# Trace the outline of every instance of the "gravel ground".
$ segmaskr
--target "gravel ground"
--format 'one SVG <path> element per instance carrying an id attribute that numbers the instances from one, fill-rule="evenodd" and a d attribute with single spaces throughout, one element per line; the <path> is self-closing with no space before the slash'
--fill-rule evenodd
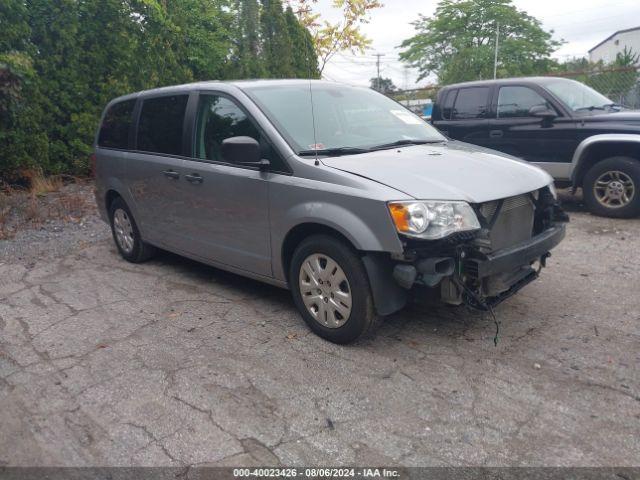
<path id="1" fill-rule="evenodd" d="M 92 183 L 80 182 L 66 185 L 59 192 L 51 193 L 37 198 L 37 207 L 29 209 L 30 197 L 27 193 L 17 193 L 6 203 L 12 207 L 6 223 L 11 234 L 9 240 L 3 240 L 0 236 L 0 257 L 3 261 L 33 263 L 36 259 L 47 258 L 56 258 L 73 250 L 105 239 L 110 237 L 110 228 L 97 216 Z M 25 218 L 29 213 L 33 218 Z M 71 204 L 70 208 L 64 204 Z"/>
<path id="2" fill-rule="evenodd" d="M 131 265 L 118 258 L 107 228 L 91 210 L 73 221 L 55 220 L 21 232 L 0 244 L 0 465 L 114 466 L 135 465 L 338 465 L 342 464 L 404 466 L 638 466 L 640 455 L 640 220 L 610 220 L 583 213 L 580 203 L 566 196 L 572 219 L 566 240 L 557 248 L 541 278 L 496 309 L 502 327 L 496 348 L 493 322 L 458 308 L 410 308 L 385 320 L 376 337 L 347 347 L 330 344 L 309 333 L 299 318 L 287 292 L 167 254 L 143 265 Z M 77 187 L 90 197 L 90 186 Z"/>

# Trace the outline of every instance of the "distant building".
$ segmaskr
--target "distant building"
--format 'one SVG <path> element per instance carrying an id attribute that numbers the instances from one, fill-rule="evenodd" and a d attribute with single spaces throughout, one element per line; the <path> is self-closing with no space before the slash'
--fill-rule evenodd
<path id="1" fill-rule="evenodd" d="M 601 61 L 607 65 L 614 62 L 618 53 L 622 53 L 626 48 L 636 54 L 640 54 L 640 26 L 633 28 L 617 31 L 594 47 L 589 52 L 589 59 L 592 63 Z"/>

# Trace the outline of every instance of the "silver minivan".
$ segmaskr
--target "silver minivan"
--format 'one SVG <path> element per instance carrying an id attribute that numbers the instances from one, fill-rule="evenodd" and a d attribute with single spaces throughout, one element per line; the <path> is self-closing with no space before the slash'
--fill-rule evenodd
<path id="1" fill-rule="evenodd" d="M 442 302 L 488 311 L 537 277 L 551 251 L 564 237 L 567 218 L 558 205 L 551 177 L 542 170 L 506 155 L 448 139 L 397 102 L 369 89 L 309 80 L 205 82 L 146 91 L 114 99 L 106 108 L 95 141 L 96 198 L 102 218 L 110 223 L 118 251 L 129 262 L 143 262 L 159 248 L 252 278 L 290 289 L 300 314 L 315 333 L 332 342 L 349 343 L 373 329 L 378 319 L 402 309 L 412 296 L 436 296 Z"/>

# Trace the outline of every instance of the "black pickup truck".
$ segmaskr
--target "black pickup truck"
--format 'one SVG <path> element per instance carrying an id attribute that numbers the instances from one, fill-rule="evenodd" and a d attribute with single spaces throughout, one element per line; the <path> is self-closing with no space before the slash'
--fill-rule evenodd
<path id="1" fill-rule="evenodd" d="M 582 188 L 585 203 L 591 212 L 605 216 L 626 218 L 640 215 L 640 111 L 631 111 L 619 105 L 582 83 L 564 78 L 536 77 L 469 82 L 446 86 L 439 91 L 432 113 L 432 124 L 450 138 L 504 152 L 531 162 L 549 172 L 560 186 L 572 185 L 574 189 Z"/>

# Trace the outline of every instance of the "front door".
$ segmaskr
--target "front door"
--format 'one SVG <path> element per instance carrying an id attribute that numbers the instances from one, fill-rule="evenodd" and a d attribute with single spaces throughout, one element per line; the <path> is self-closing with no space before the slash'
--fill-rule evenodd
<path id="1" fill-rule="evenodd" d="M 182 197 L 180 219 L 181 231 L 185 238 L 181 249 L 204 259 L 261 275 L 271 276 L 271 266 L 269 220 L 269 178 L 274 174 L 256 169 L 228 163 L 221 155 L 220 150 L 223 139 L 239 136 L 248 136 L 262 142 L 260 133 L 253 122 L 234 100 L 226 96 L 217 94 L 200 94 L 196 113 L 194 133 L 193 158 L 185 161 L 183 181 L 181 181 Z"/>
<path id="2" fill-rule="evenodd" d="M 497 95 L 496 118 L 490 121 L 490 140 L 489 147 L 550 168 L 565 165 L 568 169 L 576 146 L 575 125 L 572 119 L 562 116 L 549 100 L 544 98 L 542 94 L 527 86 L 508 85 L 500 87 Z M 529 114 L 530 109 L 535 106 L 543 106 L 555 111 L 558 115 L 555 119 L 535 117 Z"/>

